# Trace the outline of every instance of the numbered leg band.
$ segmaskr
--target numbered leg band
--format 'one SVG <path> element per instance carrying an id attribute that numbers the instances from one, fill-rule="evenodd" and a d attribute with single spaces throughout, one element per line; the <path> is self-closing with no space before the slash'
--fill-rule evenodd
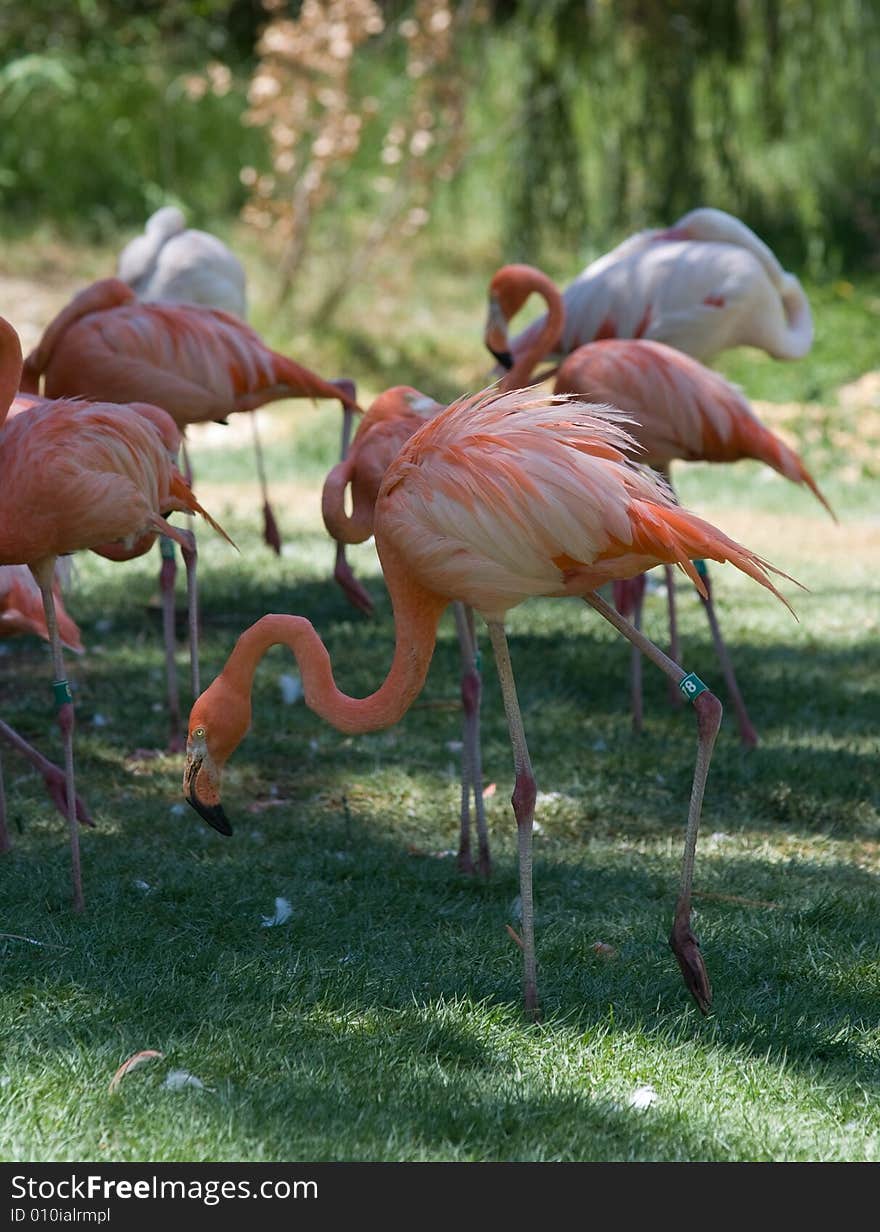
<path id="1" fill-rule="evenodd" d="M 708 691 L 708 686 L 694 673 L 689 673 L 679 682 L 678 686 L 683 696 L 689 701 L 693 701 L 702 693 Z"/>

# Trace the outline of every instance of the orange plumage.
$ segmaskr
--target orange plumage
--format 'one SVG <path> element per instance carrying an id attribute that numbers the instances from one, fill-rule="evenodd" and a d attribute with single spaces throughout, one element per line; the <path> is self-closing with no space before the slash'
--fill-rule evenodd
<path id="1" fill-rule="evenodd" d="M 337 386 L 267 347 L 249 325 L 225 312 L 199 305 L 175 303 L 141 303 L 129 287 L 115 279 L 104 279 L 81 291 L 53 320 L 24 365 L 23 389 L 37 393 L 42 376 L 47 397 L 79 396 L 119 402 L 146 401 L 164 408 L 182 430 L 190 423 L 224 419 L 229 413 L 252 410 L 276 399 L 302 397 L 338 399 L 344 406 L 358 409 L 346 383 Z"/>

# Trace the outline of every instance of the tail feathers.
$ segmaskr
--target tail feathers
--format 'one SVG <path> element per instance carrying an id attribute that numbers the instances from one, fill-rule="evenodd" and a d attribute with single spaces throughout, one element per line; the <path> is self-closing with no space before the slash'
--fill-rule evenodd
<path id="1" fill-rule="evenodd" d="M 771 581 L 770 574 L 801 585 L 784 572 L 727 536 L 714 526 L 686 510 L 673 506 L 659 506 L 643 501 L 635 501 L 634 547 L 669 563 L 676 563 L 687 575 L 704 598 L 708 597 L 705 585 L 693 563 L 695 559 L 705 558 L 721 563 L 731 563 L 771 592 L 797 617 L 792 606 Z"/>
<path id="2" fill-rule="evenodd" d="M 833 519 L 837 521 L 835 513 L 797 452 L 786 444 L 778 435 L 751 415 L 747 418 L 737 417 L 736 424 L 743 454 L 763 461 L 778 473 L 795 483 L 801 483 L 808 487 Z"/>
<path id="3" fill-rule="evenodd" d="M 358 404 L 354 396 L 354 384 L 344 379 L 337 382 L 327 381 L 312 371 L 280 354 L 273 352 L 273 367 L 276 379 L 289 387 L 292 397 L 305 397 L 338 400 L 346 407 L 363 414 L 362 408 Z"/>
<path id="4" fill-rule="evenodd" d="M 237 546 L 231 538 L 219 524 L 201 505 L 197 500 L 183 476 L 176 469 L 172 474 L 170 486 L 171 494 L 178 503 L 178 507 L 184 511 L 200 514 L 216 532 L 222 536 L 227 542 L 237 550 Z M 163 524 L 163 533 L 167 533 L 167 529 Z"/>
<path id="5" fill-rule="evenodd" d="M 799 472 L 800 481 L 805 484 L 824 507 L 835 522 L 839 522 L 837 516 L 830 504 L 821 491 L 818 486 L 812 475 L 798 456 L 794 451 L 788 451 L 791 453 Z"/>

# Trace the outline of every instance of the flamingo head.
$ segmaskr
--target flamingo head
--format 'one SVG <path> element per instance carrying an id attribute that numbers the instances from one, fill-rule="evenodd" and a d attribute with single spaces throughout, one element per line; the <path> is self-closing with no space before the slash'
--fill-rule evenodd
<path id="1" fill-rule="evenodd" d="M 221 673 L 195 702 L 190 713 L 183 784 L 184 798 L 209 825 L 225 836 L 230 836 L 233 832 L 221 803 L 221 781 L 225 764 L 246 734 L 250 726 L 251 710 L 249 695 L 231 686 Z"/>
<path id="2" fill-rule="evenodd" d="M 484 332 L 484 341 L 487 348 L 504 368 L 509 369 L 514 365 L 508 337 L 508 324 L 516 316 L 543 275 L 534 267 L 521 264 L 509 264 L 497 271 L 489 285 L 488 315 Z"/>

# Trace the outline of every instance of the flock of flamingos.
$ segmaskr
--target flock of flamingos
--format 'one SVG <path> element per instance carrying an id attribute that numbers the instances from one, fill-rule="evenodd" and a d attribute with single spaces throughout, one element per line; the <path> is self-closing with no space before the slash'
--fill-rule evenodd
<path id="1" fill-rule="evenodd" d="M 782 360 L 802 357 L 813 343 L 810 308 L 799 283 L 746 225 L 720 210 L 697 208 L 668 229 L 640 232 L 591 265 L 561 294 L 546 275 L 528 265 L 506 265 L 491 278 L 484 340 L 504 372 L 499 381 L 446 407 L 407 385 L 389 388 L 372 403 L 350 441 L 351 422 L 361 412 L 351 380 L 327 380 L 267 347 L 246 323 L 244 270 L 226 246 L 207 233 L 186 229 L 181 212 L 165 207 L 122 254 L 117 275 L 82 290 L 56 317 L 25 361 L 15 328 L 0 317 L 0 633 L 37 632 L 51 642 L 56 712 L 65 747 L 63 772 L 2 722 L 0 735 L 34 763 L 70 829 L 75 909 L 84 907 L 77 827 L 91 818 L 76 792 L 73 755 L 74 711 L 62 646 L 79 649 L 78 632 L 61 605 L 62 557 L 88 549 L 120 562 L 144 554 L 159 537 L 172 748 L 183 749 L 174 661 L 175 542 L 181 548 L 188 579 L 192 689 L 183 789 L 189 804 L 222 835 L 232 833 L 221 802 L 222 770 L 251 725 L 250 691 L 257 665 L 270 645 L 287 644 L 298 662 L 307 706 L 343 733 L 368 732 L 396 724 L 423 688 L 443 610 L 453 604 L 461 649 L 464 728 L 459 869 L 488 876 L 491 859 L 482 804 L 475 611 L 488 624 L 513 748 L 521 901 L 525 1007 L 537 1013 L 531 848 L 536 789 L 505 633 L 505 613 L 531 596 L 579 596 L 631 642 L 633 723 L 641 724 L 641 655 L 667 675 L 672 696 L 695 707 L 698 747 L 671 943 L 687 987 L 704 1013 L 711 1005 L 711 984 L 690 921 L 693 865 L 704 787 L 723 708 L 706 684 L 679 664 L 673 568 L 683 569 L 700 594 L 744 745 L 757 742 L 717 620 L 705 561 L 730 562 L 786 602 L 770 579 L 780 571 L 678 504 L 668 475 L 673 459 L 725 462 L 757 458 L 826 502 L 798 455 L 758 420 L 744 395 L 703 364 L 725 348 L 751 344 Z M 327 529 L 337 542 L 336 578 L 353 604 L 369 611 L 371 601 L 345 559 L 345 545 L 374 538 L 395 617 L 396 645 L 388 677 L 370 697 L 355 699 L 337 690 L 328 652 L 310 622 L 296 615 L 268 614 L 241 634 L 220 675 L 202 693 L 198 671 L 195 537 L 166 521 L 172 511 L 201 515 L 224 534 L 196 499 L 182 438 L 188 425 L 255 409 L 275 399 L 335 399 L 343 409 L 342 458 L 327 477 L 321 505 Z M 668 655 L 639 632 L 646 569 L 666 567 L 670 631 Z M 546 313 L 513 339 L 509 324 L 533 292 L 545 299 Z M 279 548 L 253 418 L 268 544 Z M 11 848 L 0 778 L 0 854 Z M 477 859 L 471 854 L 471 796 L 477 832 Z M 598 592 L 611 582 L 613 604 Z M 552 394 L 537 387 L 552 376 Z"/>

